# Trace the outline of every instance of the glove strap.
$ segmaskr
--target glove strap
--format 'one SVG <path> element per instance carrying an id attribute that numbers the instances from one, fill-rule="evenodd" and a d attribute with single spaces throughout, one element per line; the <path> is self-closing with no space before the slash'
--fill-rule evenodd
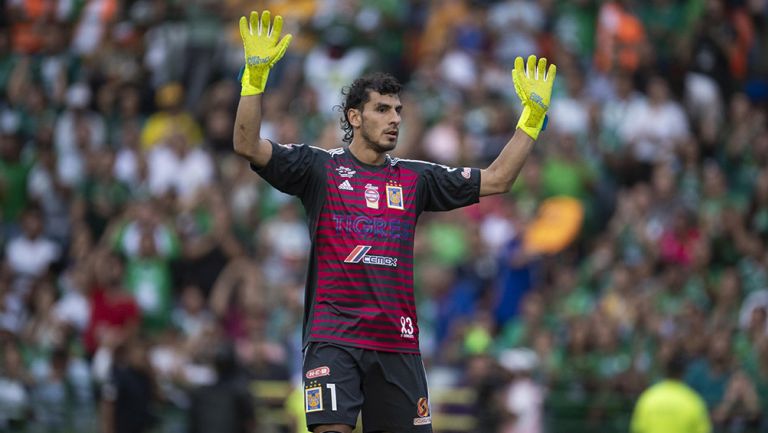
<path id="1" fill-rule="evenodd" d="M 545 129 L 548 122 L 548 118 L 546 114 L 542 115 L 538 115 L 534 114 L 528 104 L 525 104 L 521 115 L 516 127 L 522 130 L 534 140 L 537 139 L 540 132 Z"/>
<path id="2" fill-rule="evenodd" d="M 251 67 L 243 66 L 239 72 L 238 79 L 241 83 L 241 96 L 248 96 L 262 94 L 264 91 L 269 72 L 269 67 Z"/>

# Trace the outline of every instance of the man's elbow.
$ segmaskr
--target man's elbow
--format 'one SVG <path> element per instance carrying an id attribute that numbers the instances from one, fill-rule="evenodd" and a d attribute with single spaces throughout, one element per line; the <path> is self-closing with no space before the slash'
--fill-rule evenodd
<path id="1" fill-rule="evenodd" d="M 493 192 L 490 194 L 504 194 L 510 191 L 511 188 L 513 183 L 512 181 L 500 181 L 495 184 L 494 183 Z"/>
<path id="2" fill-rule="evenodd" d="M 257 167 L 262 167 L 266 165 L 270 159 L 272 154 L 271 145 L 268 141 L 259 139 L 255 143 L 244 139 L 235 137 L 233 140 L 233 149 L 235 153 Z"/>
<path id="3" fill-rule="evenodd" d="M 234 150 L 236 155 L 244 157 L 248 156 L 248 142 L 242 139 L 238 139 L 236 135 L 232 141 L 232 147 Z"/>
<path id="4" fill-rule="evenodd" d="M 486 170 L 482 173 L 481 192 L 482 196 L 507 193 L 511 189 L 514 179 L 504 179 L 490 171 Z"/>
<path id="5" fill-rule="evenodd" d="M 250 145 L 247 140 L 235 136 L 233 140 L 233 147 L 235 154 L 241 157 L 248 159 L 252 157 L 252 150 L 253 146 Z"/>

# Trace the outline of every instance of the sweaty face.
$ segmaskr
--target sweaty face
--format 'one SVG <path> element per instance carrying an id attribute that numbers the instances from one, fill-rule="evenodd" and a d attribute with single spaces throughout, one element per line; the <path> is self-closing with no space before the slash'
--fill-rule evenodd
<path id="1" fill-rule="evenodd" d="M 396 147 L 401 119 L 400 114 L 402 107 L 399 97 L 396 95 L 383 95 L 372 90 L 369 94 L 369 101 L 362 107 L 360 129 L 356 131 L 361 137 L 365 141 L 366 145 L 379 152 L 391 151 Z"/>

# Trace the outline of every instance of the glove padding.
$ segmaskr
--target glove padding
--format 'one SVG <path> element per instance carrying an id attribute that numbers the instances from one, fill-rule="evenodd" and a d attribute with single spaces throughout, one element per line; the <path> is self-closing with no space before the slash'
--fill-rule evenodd
<path id="1" fill-rule="evenodd" d="M 515 89 L 523 105 L 523 110 L 517 125 L 521 129 L 535 141 L 545 125 L 546 114 L 550 103 L 552 88 L 556 74 L 556 66 L 551 64 L 547 72 L 547 62 L 546 58 L 539 59 L 537 64 L 536 56 L 532 55 L 527 58 L 527 69 L 524 65 L 522 57 L 516 57 L 512 76 Z"/>
<path id="2" fill-rule="evenodd" d="M 260 18 L 258 12 L 252 11 L 250 15 L 250 27 L 245 16 L 239 19 L 239 27 L 244 46 L 245 64 L 241 77 L 241 96 L 261 94 L 265 88 L 269 72 L 273 65 L 283 57 L 292 38 L 289 34 L 280 39 L 283 23 L 282 16 L 276 16 L 270 30 L 270 11 L 263 11 Z"/>

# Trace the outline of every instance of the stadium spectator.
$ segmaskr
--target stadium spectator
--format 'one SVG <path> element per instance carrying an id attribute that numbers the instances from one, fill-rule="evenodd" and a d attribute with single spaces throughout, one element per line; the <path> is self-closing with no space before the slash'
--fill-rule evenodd
<path id="1" fill-rule="evenodd" d="M 142 128 L 140 140 L 142 149 L 149 150 L 162 143 L 167 143 L 172 135 L 179 135 L 182 143 L 194 147 L 200 145 L 203 135 L 201 128 L 194 116 L 184 108 L 184 88 L 179 82 L 171 82 L 163 85 L 158 89 L 155 97 L 158 110 L 146 120 Z"/>
<path id="2" fill-rule="evenodd" d="M 534 373 L 538 365 L 539 361 L 535 353 L 529 349 L 507 349 L 500 354 L 499 363 L 505 369 L 509 376 L 507 388 L 502 395 L 503 403 L 507 418 L 498 431 L 502 433 L 540 433 L 544 432 L 543 417 L 544 389 L 534 378 Z"/>
<path id="3" fill-rule="evenodd" d="M 145 433 L 158 423 L 158 415 L 154 412 L 158 394 L 153 372 L 149 361 L 147 343 L 141 341 L 134 338 L 127 338 L 117 346 L 108 380 L 101 389 L 101 430 L 110 433 Z"/>
<path id="4" fill-rule="evenodd" d="M 188 433 L 247 433 L 253 431 L 256 425 L 254 400 L 248 388 L 248 383 L 242 373 L 233 347 L 224 343 L 219 346 L 215 352 L 213 362 L 216 373 L 216 383 L 198 388 L 192 394 L 188 413 L 189 418 L 188 427 Z"/>
<path id="5" fill-rule="evenodd" d="M 10 239 L 6 245 L 5 254 L 11 271 L 15 274 L 17 278 L 26 280 L 41 277 L 46 274 L 54 263 L 61 258 L 61 248 L 53 241 L 44 236 L 44 222 L 42 213 L 38 207 L 27 207 L 21 216 L 21 233 L 17 236 Z"/>
<path id="6" fill-rule="evenodd" d="M 112 349 L 134 336 L 138 329 L 140 318 L 140 312 L 139 307 L 133 297 L 126 292 L 122 284 L 124 261 L 118 256 L 109 252 L 98 252 L 91 260 L 89 298 L 91 308 L 89 324 L 84 333 L 84 346 L 88 354 L 92 355 L 101 346 Z"/>
<path id="7" fill-rule="evenodd" d="M 673 431 L 683 433 L 709 433 L 712 429 L 705 403 L 697 393 L 681 381 L 685 367 L 685 360 L 678 355 L 674 355 L 667 362 L 665 374 L 665 379 L 654 385 L 642 393 L 636 405 L 632 418 L 630 432 L 635 433 L 657 433 Z"/>
<path id="8" fill-rule="evenodd" d="M 26 187 L 33 162 L 23 154 L 23 146 L 22 137 L 14 131 L 4 129 L 0 134 L 0 199 L 0 207 L 3 219 L 3 241 L 7 243 L 9 236 L 17 234 L 20 215 L 28 203 L 28 192 Z"/>

